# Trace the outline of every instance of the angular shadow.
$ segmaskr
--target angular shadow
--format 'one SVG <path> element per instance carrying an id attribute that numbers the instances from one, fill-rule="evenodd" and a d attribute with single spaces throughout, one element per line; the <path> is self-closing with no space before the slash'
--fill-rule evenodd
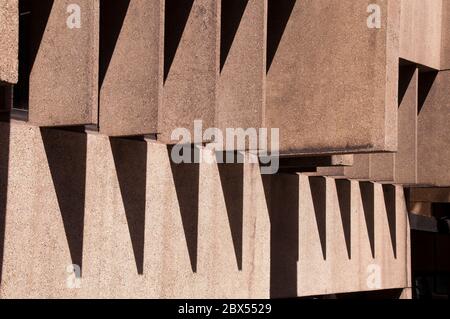
<path id="1" fill-rule="evenodd" d="M 414 65 L 400 65 L 399 68 L 399 77 L 398 98 L 398 104 L 400 108 L 400 106 L 413 78 L 414 74 L 416 70 L 416 66 Z"/>
<path id="2" fill-rule="evenodd" d="M 375 258 L 375 242 L 374 221 L 375 223 L 374 216 L 374 184 L 370 182 L 359 182 L 361 198 L 363 206 L 365 220 L 371 249 L 372 257 Z"/>
<path id="3" fill-rule="evenodd" d="M 221 39 L 220 62 L 220 70 L 221 72 L 226 61 L 233 42 L 249 0 L 222 0 L 221 23 Z"/>
<path id="4" fill-rule="evenodd" d="M 78 265 L 82 270 L 83 237 L 85 208 L 86 161 L 87 145 L 87 135 L 82 132 L 71 132 L 48 128 L 41 128 L 41 134 L 51 174 L 57 197 L 72 261 L 72 263 Z"/>
<path id="5" fill-rule="evenodd" d="M 242 270 L 243 234 L 243 198 L 244 168 L 243 164 L 218 164 L 220 178 L 226 206 L 232 237 L 238 270 Z"/>
<path id="6" fill-rule="evenodd" d="M 296 0 L 268 0 L 268 9 L 267 42 L 267 61 L 266 72 L 269 72 L 271 66 L 288 22 L 291 15 L 296 2 Z"/>
<path id="7" fill-rule="evenodd" d="M 327 253 L 326 246 L 326 180 L 324 177 L 320 177 L 310 176 L 309 181 L 315 214 L 318 231 L 322 249 L 323 259 L 326 260 Z"/>
<path id="8" fill-rule="evenodd" d="M 0 286 L 2 282 L 3 259 L 4 255 L 5 232 L 6 222 L 7 199 L 8 187 L 9 161 L 10 130 L 10 124 L 6 122 L 0 122 Z"/>
<path id="9" fill-rule="evenodd" d="M 194 0 L 185 0 L 181 1 L 175 0 L 166 0 L 165 7 L 165 24 L 164 47 L 164 82 L 166 81 L 169 73 L 184 31 L 194 2 Z"/>
<path id="10" fill-rule="evenodd" d="M 105 77 L 115 49 L 128 9 L 131 0 L 100 0 L 100 40 L 99 47 L 100 51 L 99 62 L 99 88 L 101 89 Z"/>
<path id="11" fill-rule="evenodd" d="M 396 227 L 396 189 L 394 185 L 383 184 L 382 189 L 383 187 L 384 200 L 389 228 L 392 246 L 393 251 L 395 260 L 397 257 L 397 250 Z"/>
<path id="12" fill-rule="evenodd" d="M 270 253 L 270 294 L 271 298 L 291 298 L 297 296 L 297 265 L 299 256 L 299 177 L 295 174 L 277 174 L 275 175 L 262 175 L 264 189 L 271 226 Z"/>
<path id="13" fill-rule="evenodd" d="M 146 186 L 147 158 L 147 143 L 143 141 L 132 140 L 128 139 L 110 138 L 110 143 L 113 155 L 116 170 L 125 211 L 131 240 L 138 274 L 142 276 L 144 269 L 144 253 L 145 231 Z"/>
<path id="14" fill-rule="evenodd" d="M 19 10 L 20 14 L 19 21 L 19 77 L 18 84 L 14 86 L 14 107 L 20 109 L 28 109 L 29 99 L 29 91 L 30 77 L 43 37 L 54 2 L 54 0 L 42 0 L 38 1 L 32 0 L 19 0 Z"/>
<path id="15" fill-rule="evenodd" d="M 419 115 L 423 107 L 434 83 L 438 74 L 438 71 L 431 71 L 427 72 L 419 72 L 418 83 L 418 113 Z"/>
<path id="16" fill-rule="evenodd" d="M 194 273 L 198 270 L 197 269 L 198 230 L 199 196 L 199 182 L 200 166 L 192 161 L 192 163 L 186 163 L 176 164 L 171 159 L 170 163 L 178 200 L 182 222 L 192 269 Z M 172 146 L 168 146 L 168 153 L 170 159 L 171 157 Z M 193 146 L 192 155 L 199 150 Z"/>
<path id="17" fill-rule="evenodd" d="M 348 258 L 351 259 L 351 180 L 337 179 L 335 181 L 337 192 L 340 211 L 344 234 L 347 250 Z"/>

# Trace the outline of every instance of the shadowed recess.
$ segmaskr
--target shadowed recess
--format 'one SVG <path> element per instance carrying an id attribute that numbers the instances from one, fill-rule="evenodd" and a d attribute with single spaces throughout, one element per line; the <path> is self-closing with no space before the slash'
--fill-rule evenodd
<path id="1" fill-rule="evenodd" d="M 220 62 L 220 69 L 222 72 L 223 66 L 224 66 L 238 29 L 249 0 L 222 0 L 221 23 L 221 39 Z"/>
<path id="2" fill-rule="evenodd" d="M 197 271 L 197 260 L 198 238 L 199 182 L 200 165 L 193 162 L 177 164 L 171 160 L 171 169 L 174 181 L 185 236 L 192 269 L 194 273 Z M 172 146 L 168 146 L 168 153 L 170 159 L 171 157 Z M 196 148 L 191 148 L 192 156 L 199 150 Z"/>
<path id="3" fill-rule="evenodd" d="M 399 68 L 399 79 L 398 96 L 398 100 L 399 106 L 400 106 L 411 82 L 414 77 L 414 74 L 416 70 L 416 66 L 414 65 L 400 65 Z"/>
<path id="4" fill-rule="evenodd" d="M 87 137 L 85 133 L 64 131 L 56 129 L 41 128 L 41 134 L 52 178 L 56 193 L 60 211 L 73 264 L 79 265 L 82 270 L 83 233 L 84 227 L 85 201 L 86 167 Z"/>
<path id="5" fill-rule="evenodd" d="M 20 109 L 28 109 L 29 99 L 29 93 L 30 75 L 34 65 L 51 11 L 53 6 L 54 0 L 42 0 L 38 1 L 32 0 L 19 0 L 19 10 L 20 14 L 19 21 L 19 79 L 17 85 L 14 86 L 14 107 Z"/>
<path id="6" fill-rule="evenodd" d="M 322 249 L 323 259 L 326 260 L 327 253 L 326 248 L 326 180 L 324 177 L 320 177 L 310 176 L 309 181 L 311 192 L 314 209 L 318 231 Z"/>
<path id="7" fill-rule="evenodd" d="M 166 0 L 165 7 L 165 25 L 164 48 L 164 82 L 166 81 L 169 73 L 179 45 L 188 20 L 191 10 L 193 6 L 194 0 L 185 0 L 181 1 L 177 0 Z"/>
<path id="8" fill-rule="evenodd" d="M 6 123 L 0 122 L 0 286 L 2 282 L 2 276 L 4 253 L 5 234 L 7 201 L 8 185 L 9 158 L 10 130 L 10 124 Z"/>
<path id="9" fill-rule="evenodd" d="M 110 138 L 110 142 L 117 174 L 131 240 L 138 274 L 142 275 L 144 271 L 144 254 L 145 232 L 146 185 L 147 159 L 147 143 L 143 141 L 139 141 L 127 139 Z"/>
<path id="10" fill-rule="evenodd" d="M 341 218 L 346 245 L 347 250 L 348 258 L 351 259 L 351 182 L 348 180 L 340 179 L 336 179 L 335 181 Z"/>
<path id="11" fill-rule="evenodd" d="M 100 0 L 100 42 L 99 46 L 100 50 L 99 63 L 99 88 L 101 89 L 105 77 L 114 52 L 128 9 L 131 0 Z"/>
<path id="12" fill-rule="evenodd" d="M 396 229 L 396 187 L 393 185 L 386 185 L 388 184 L 382 186 L 383 190 L 384 199 L 389 229 L 392 246 L 393 251 L 395 259 L 397 258 L 397 243 L 396 234 L 397 236 Z"/>
<path id="13" fill-rule="evenodd" d="M 277 174 L 275 175 L 262 175 L 263 186 L 271 225 L 270 252 L 270 294 L 271 298 L 291 298 L 297 296 L 297 265 L 299 256 L 299 177 L 295 174 Z"/>
<path id="14" fill-rule="evenodd" d="M 228 216 L 234 248 L 238 269 L 242 271 L 243 231 L 243 198 L 244 168 L 243 164 L 218 164 L 220 179 Z"/>
<path id="15" fill-rule="evenodd" d="M 277 51 L 286 27 L 296 2 L 296 0 L 268 0 L 268 14 L 267 37 L 267 67 L 266 71 L 269 71 Z"/>
<path id="16" fill-rule="evenodd" d="M 438 72 L 436 71 L 431 71 L 429 72 L 419 72 L 418 83 L 418 113 L 420 114 L 421 111 L 427 99 L 433 85 L 438 74 Z"/>
<path id="17" fill-rule="evenodd" d="M 363 206 L 364 215 L 369 239 L 371 249 L 372 257 L 375 258 L 375 247 L 374 216 L 374 184 L 370 182 L 359 182 L 361 198 Z"/>

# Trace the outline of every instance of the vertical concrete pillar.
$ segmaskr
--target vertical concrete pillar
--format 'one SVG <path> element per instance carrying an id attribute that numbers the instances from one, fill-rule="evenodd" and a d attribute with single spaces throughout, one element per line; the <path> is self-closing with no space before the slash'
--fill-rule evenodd
<path id="1" fill-rule="evenodd" d="M 161 103 L 163 75 L 163 45 L 164 1 L 127 0 L 109 1 L 100 1 L 100 93 L 99 120 L 100 132 L 108 135 L 117 136 L 153 134 L 157 132 L 158 109 Z"/>
<path id="2" fill-rule="evenodd" d="M 18 19 L 19 15 L 18 8 L 18 0 L 1 0 L 0 3 L 0 85 L 2 82 L 11 83 L 16 83 L 18 79 L 18 31 Z"/>

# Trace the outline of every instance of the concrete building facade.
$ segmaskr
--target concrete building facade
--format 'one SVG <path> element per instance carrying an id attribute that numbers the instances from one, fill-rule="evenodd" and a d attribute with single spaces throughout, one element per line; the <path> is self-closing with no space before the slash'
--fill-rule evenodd
<path id="1" fill-rule="evenodd" d="M 450 193 L 448 120 L 450 99 L 450 0 L 116 0 L 0 0 L 0 298 L 448 298 L 450 285 L 449 239 Z"/>

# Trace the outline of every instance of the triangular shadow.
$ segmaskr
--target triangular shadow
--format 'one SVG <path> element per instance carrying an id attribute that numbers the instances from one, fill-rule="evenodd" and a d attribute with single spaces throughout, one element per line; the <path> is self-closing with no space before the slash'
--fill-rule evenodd
<path id="1" fill-rule="evenodd" d="M 372 257 L 375 258 L 375 231 L 374 226 L 375 228 L 374 201 L 374 184 L 370 182 L 359 182 L 361 198 L 363 206 L 364 215 L 367 229 L 369 242 L 370 244 Z"/>
<path id="2" fill-rule="evenodd" d="M 384 184 L 382 187 L 383 189 L 384 201 L 387 217 L 389 228 L 392 247 L 395 260 L 397 257 L 397 243 L 396 234 L 397 236 L 396 229 L 396 187 L 393 185 Z"/>
<path id="3" fill-rule="evenodd" d="M 348 258 L 351 259 L 351 200 L 351 180 L 337 179 L 335 181 L 341 217 L 346 245 L 347 250 Z"/>
<path id="4" fill-rule="evenodd" d="M 316 220 L 321 246 L 323 258 L 325 261 L 327 256 L 326 233 L 326 180 L 324 177 L 310 176 L 309 181 L 311 192 L 314 209 Z"/>

